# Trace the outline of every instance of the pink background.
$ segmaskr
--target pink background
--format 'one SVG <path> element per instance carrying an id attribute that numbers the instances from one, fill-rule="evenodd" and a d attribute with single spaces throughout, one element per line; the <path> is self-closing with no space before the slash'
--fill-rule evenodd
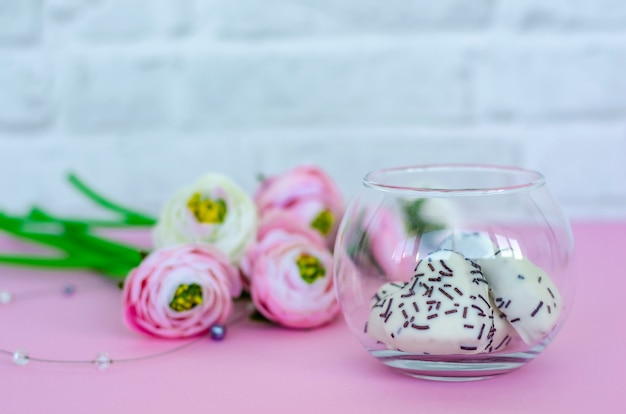
<path id="1" fill-rule="evenodd" d="M 234 326 L 224 342 L 201 341 L 182 351 L 150 360 L 114 364 L 104 372 L 89 366 L 50 365 L 32 362 L 23 367 L 13 364 L 9 355 L 0 354 L 0 412 L 7 414 L 33 412 L 86 413 L 90 414 L 136 412 L 165 413 L 205 412 L 295 412 L 299 414 L 327 412 L 406 412 L 519 413 L 622 413 L 626 411 L 626 271 L 621 262 L 626 254 L 626 223 L 579 223 L 574 226 L 576 251 L 572 270 L 578 274 L 578 287 L 574 307 L 561 333 L 538 359 L 515 372 L 490 380 L 465 383 L 441 383 L 418 380 L 395 373 L 372 358 L 351 335 L 342 320 L 316 331 L 294 331 L 246 321 Z M 12 268 L 0 268 L 0 289 L 18 292 L 41 288 L 47 291 L 43 297 L 18 301 L 0 307 L 0 348 L 10 350 L 26 347 L 34 357 L 92 359 L 98 351 L 106 351 L 114 358 L 140 356 L 173 348 L 178 342 L 152 340 L 128 331 L 120 322 L 120 297 L 118 289 L 95 275 L 42 272 Z M 77 294 L 69 299 L 54 292 L 69 281 L 77 285 Z"/>

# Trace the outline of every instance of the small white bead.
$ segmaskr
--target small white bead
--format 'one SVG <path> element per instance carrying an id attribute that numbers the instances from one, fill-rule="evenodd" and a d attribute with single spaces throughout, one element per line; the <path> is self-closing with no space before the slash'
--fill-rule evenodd
<path id="1" fill-rule="evenodd" d="M 29 361 L 29 354 L 27 350 L 21 349 L 20 350 L 16 350 L 13 354 L 13 362 L 18 365 L 22 366 L 26 365 Z"/>
<path id="2" fill-rule="evenodd" d="M 93 362 L 99 370 L 104 370 L 108 368 L 111 365 L 112 361 L 111 359 L 106 352 L 99 352 Z"/>
<path id="3" fill-rule="evenodd" d="M 0 291 L 0 304 L 6 304 L 11 302 L 13 297 L 11 293 L 7 291 Z"/>

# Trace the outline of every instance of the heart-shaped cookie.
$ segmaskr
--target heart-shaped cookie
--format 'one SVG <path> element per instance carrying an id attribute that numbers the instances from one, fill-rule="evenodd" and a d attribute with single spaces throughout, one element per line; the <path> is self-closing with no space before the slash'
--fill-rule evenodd
<path id="1" fill-rule="evenodd" d="M 397 284 L 387 284 L 379 289 L 379 298 L 372 307 L 366 330 L 370 336 L 391 348 L 406 352 L 422 354 L 474 354 L 492 351 L 495 334 L 494 313 L 489 298 L 489 289 L 481 271 L 480 266 L 458 253 L 447 250 L 441 250 L 430 254 L 419 262 L 416 268 L 414 277 L 401 287 Z M 383 290 L 388 293 L 380 295 Z"/>
<path id="2" fill-rule="evenodd" d="M 557 288 L 546 272 L 525 258 L 518 258 L 509 250 L 501 250 L 492 258 L 478 260 L 493 295 L 495 305 L 506 317 L 512 326 L 526 343 L 530 344 L 542 339 L 554 329 L 563 306 L 561 297 Z"/>

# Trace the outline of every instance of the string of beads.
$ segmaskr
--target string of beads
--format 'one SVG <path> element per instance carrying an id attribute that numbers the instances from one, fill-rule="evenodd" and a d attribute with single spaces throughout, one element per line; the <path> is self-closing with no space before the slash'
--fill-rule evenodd
<path id="1" fill-rule="evenodd" d="M 205 340 L 206 337 L 202 336 L 193 339 L 181 345 L 172 348 L 168 350 L 136 357 L 124 358 L 113 358 L 105 351 L 98 352 L 93 359 L 59 359 L 41 358 L 31 355 L 27 349 L 21 348 L 12 351 L 0 348 L 0 355 L 6 355 L 12 358 L 13 363 L 19 366 L 24 366 L 32 362 L 52 364 L 81 365 L 92 365 L 101 370 L 105 370 L 114 364 L 133 362 L 143 360 L 156 358 L 177 352 L 189 347 L 200 341 Z M 34 298 L 40 296 L 47 295 L 51 292 L 47 289 L 38 289 L 17 294 L 6 290 L 0 290 L 0 307 L 9 305 L 18 299 Z M 214 341 L 220 341 L 225 338 L 227 330 L 226 325 L 216 324 L 210 328 L 209 337 Z M 72 297 L 76 292 L 76 287 L 72 284 L 67 284 L 62 286 L 60 293 L 65 297 Z M 244 312 L 232 318 L 229 324 L 233 324 L 239 322 L 249 311 L 248 307 Z"/>

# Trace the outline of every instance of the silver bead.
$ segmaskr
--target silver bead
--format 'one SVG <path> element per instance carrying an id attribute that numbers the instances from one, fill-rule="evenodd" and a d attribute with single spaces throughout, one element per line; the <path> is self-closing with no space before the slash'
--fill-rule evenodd
<path id="1" fill-rule="evenodd" d="M 10 292 L 6 291 L 0 291 L 0 304 L 7 304 L 11 302 L 13 298 L 13 296 Z"/>
<path id="2" fill-rule="evenodd" d="M 13 362 L 18 365 L 21 366 L 28 364 L 29 360 L 29 355 L 28 351 L 23 349 L 18 349 L 20 350 L 16 350 L 13 354 Z"/>
<path id="3" fill-rule="evenodd" d="M 100 352 L 93 361 L 94 365 L 100 370 L 104 370 L 108 368 L 111 365 L 112 361 L 111 359 L 106 352 Z"/>

